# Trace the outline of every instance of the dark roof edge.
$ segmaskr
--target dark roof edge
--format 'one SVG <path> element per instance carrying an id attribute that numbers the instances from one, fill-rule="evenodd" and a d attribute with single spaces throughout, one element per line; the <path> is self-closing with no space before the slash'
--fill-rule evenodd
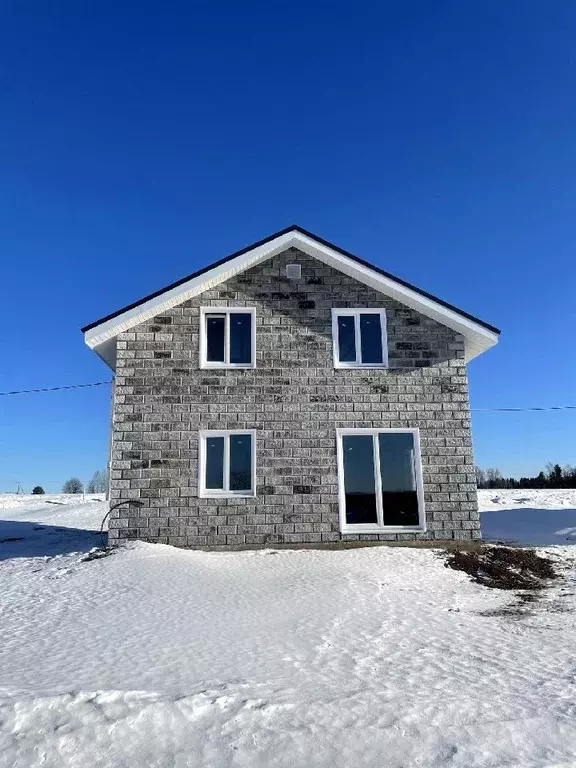
<path id="1" fill-rule="evenodd" d="M 93 328 L 145 303 L 150 300 L 155 298 L 166 292 L 175 288 L 190 280 L 200 276 L 208 271 L 221 265 L 257 247 L 264 245 L 274 239 L 291 231 L 298 230 L 303 232 L 298 226 L 290 226 L 239 250 L 217 261 L 210 264 L 205 267 L 170 284 L 161 289 L 150 294 L 100 319 L 81 328 L 81 332 L 85 332 Z"/>
<path id="2" fill-rule="evenodd" d="M 225 257 L 142 298 L 81 328 L 81 332 L 84 333 L 101 324 L 117 317 L 167 292 L 215 268 L 273 240 L 292 231 L 298 232 L 339 253 L 363 266 L 368 268 L 389 279 L 441 305 L 482 326 L 493 333 L 500 334 L 500 330 L 493 326 L 447 302 L 382 269 L 377 266 L 366 261 L 297 225 L 293 225 L 274 233 Z"/>

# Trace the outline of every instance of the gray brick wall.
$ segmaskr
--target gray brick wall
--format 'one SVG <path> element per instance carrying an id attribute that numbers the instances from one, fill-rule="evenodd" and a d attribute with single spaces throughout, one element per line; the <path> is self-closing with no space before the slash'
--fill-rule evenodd
<path id="1" fill-rule="evenodd" d="M 334 542 L 340 540 L 479 539 L 479 522 L 471 442 L 467 379 L 462 336 L 300 252 L 292 249 L 119 336 L 111 455 L 111 500 L 138 498 L 145 503 L 141 509 L 122 507 L 114 513 L 110 522 L 110 542 L 133 538 L 188 547 Z M 420 427 L 427 528 L 426 533 L 344 535 L 339 532 L 336 450 L 336 429 L 340 427 Z M 256 498 L 216 499 L 198 498 L 198 429 L 256 429 L 258 437 Z M 199 310 L 201 306 L 256 306 L 257 368 L 245 370 L 200 370 L 199 365 Z M 333 366 L 331 307 L 382 307 L 387 310 L 389 370 L 335 370 Z M 302 279 L 293 283 L 282 276 L 284 264 L 296 261 L 302 265 Z"/>

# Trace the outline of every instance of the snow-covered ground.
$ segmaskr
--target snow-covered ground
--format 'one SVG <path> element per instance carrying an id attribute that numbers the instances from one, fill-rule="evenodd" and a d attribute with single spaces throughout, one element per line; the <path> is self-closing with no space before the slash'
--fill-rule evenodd
<path id="1" fill-rule="evenodd" d="M 546 509 L 576 509 L 576 489 L 507 489 L 489 490 L 483 489 L 478 491 L 478 500 L 481 511 L 501 511 L 505 509 L 527 508 Z"/>
<path id="2" fill-rule="evenodd" d="M 104 544 L 99 532 L 108 508 L 104 494 L 70 495 L 63 494 L 31 496 L 33 495 L 0 494 L 0 564 L 8 557 L 51 556 L 77 551 L 88 552 L 91 548 Z"/>
<path id="3" fill-rule="evenodd" d="M 576 489 L 556 490 L 537 489 L 533 490 L 506 490 L 482 490 L 478 492 L 483 537 L 488 540 L 508 541 L 528 546 L 547 546 L 553 544 L 576 544 Z"/>
<path id="4" fill-rule="evenodd" d="M 341 551 L 272 551 L 203 553 L 137 543 L 99 560 L 83 561 L 83 554 L 98 542 L 97 530 L 107 507 L 103 501 L 80 502 L 77 497 L 1 498 L 0 538 L 21 539 L 0 544 L 0 766 L 168 768 L 190 766 L 323 768 L 396 767 L 568 766 L 576 763 L 576 585 L 572 577 L 576 548 L 550 548 L 566 576 L 523 616 L 498 615 L 514 596 L 474 585 L 463 573 L 447 569 L 436 551 L 379 547 Z"/>

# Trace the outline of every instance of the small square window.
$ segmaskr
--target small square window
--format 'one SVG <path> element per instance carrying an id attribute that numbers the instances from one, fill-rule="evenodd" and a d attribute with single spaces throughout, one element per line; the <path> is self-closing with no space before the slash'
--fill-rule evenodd
<path id="1" fill-rule="evenodd" d="M 387 345 L 386 316 L 385 309 L 333 309 L 333 332 L 334 364 L 336 368 L 386 368 L 388 364 Z"/>
<path id="2" fill-rule="evenodd" d="M 233 497 L 251 497 L 255 495 L 255 433 L 251 430 L 230 430 L 226 431 L 201 431 L 199 438 L 199 496 L 216 498 Z"/>
<path id="3" fill-rule="evenodd" d="M 203 307 L 200 311 L 200 368 L 246 368 L 255 367 L 255 308 L 245 308 L 239 307 L 213 308 Z"/>

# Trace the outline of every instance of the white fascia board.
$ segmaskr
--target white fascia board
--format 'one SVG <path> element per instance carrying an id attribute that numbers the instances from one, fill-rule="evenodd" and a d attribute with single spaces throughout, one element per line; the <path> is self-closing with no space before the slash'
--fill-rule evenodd
<path id="1" fill-rule="evenodd" d="M 303 251 L 355 279 L 377 290 L 428 317 L 462 334 L 466 341 L 466 362 L 498 343 L 498 335 L 480 324 L 441 304 L 348 257 L 304 235 L 299 234 L 299 246 Z"/>
<path id="2" fill-rule="evenodd" d="M 116 370 L 116 338 L 114 337 L 109 339 L 101 344 L 92 348 L 95 353 L 114 371 Z"/>
<path id="3" fill-rule="evenodd" d="M 145 302 L 85 332 L 85 342 L 92 349 L 113 369 L 115 368 L 116 346 L 114 340 L 116 336 L 158 315 L 256 265 L 291 247 L 296 247 L 309 255 L 463 335 L 465 339 L 467 362 L 496 344 L 499 336 L 480 324 L 400 283 L 360 263 L 298 231 L 291 231 L 255 248 Z"/>
<path id="4" fill-rule="evenodd" d="M 90 348 L 96 350 L 107 341 L 139 324 L 148 320 L 221 283 L 259 263 L 270 258 L 291 246 L 295 233 L 288 233 L 237 257 L 152 299 L 88 330 L 84 333 L 85 342 Z"/>

